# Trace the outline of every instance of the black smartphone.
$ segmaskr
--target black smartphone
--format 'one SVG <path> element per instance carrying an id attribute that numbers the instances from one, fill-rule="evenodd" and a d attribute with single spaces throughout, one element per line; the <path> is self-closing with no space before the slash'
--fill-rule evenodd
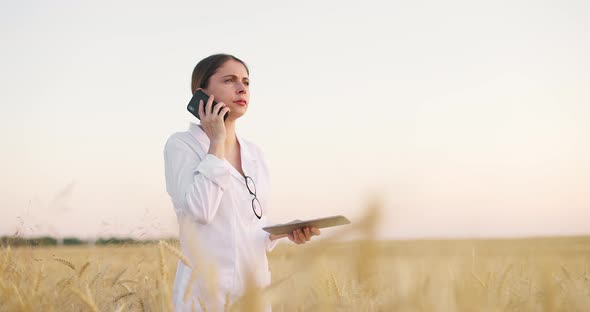
<path id="1" fill-rule="evenodd" d="M 199 114 L 198 113 L 198 109 L 200 100 L 203 100 L 204 110 L 209 99 L 209 96 L 201 90 L 200 89 L 195 92 L 188 105 L 187 106 L 187 110 L 191 113 L 198 119 L 200 120 Z M 217 104 L 217 102 L 213 101 L 212 106 L 212 110 Z M 224 116 L 224 121 L 226 120 L 229 114 L 230 113 L 226 113 Z"/>

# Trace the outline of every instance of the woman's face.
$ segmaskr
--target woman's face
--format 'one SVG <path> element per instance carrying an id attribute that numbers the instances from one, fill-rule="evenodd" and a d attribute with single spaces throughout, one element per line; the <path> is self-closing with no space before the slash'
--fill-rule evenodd
<path id="1" fill-rule="evenodd" d="M 228 60 L 209 78 L 208 87 L 202 90 L 206 93 L 214 96 L 214 102 L 224 102 L 230 109 L 228 120 L 234 120 L 245 114 L 249 103 L 249 80 L 247 70 L 241 63 L 234 60 Z"/>

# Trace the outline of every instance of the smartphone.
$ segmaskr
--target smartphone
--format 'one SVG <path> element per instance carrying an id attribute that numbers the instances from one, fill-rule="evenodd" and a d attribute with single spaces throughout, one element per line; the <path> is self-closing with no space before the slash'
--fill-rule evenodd
<path id="1" fill-rule="evenodd" d="M 188 105 L 187 106 L 187 110 L 191 113 L 198 119 L 200 120 L 199 114 L 198 113 L 198 109 L 200 100 L 203 100 L 203 104 L 204 106 L 203 108 L 204 110 L 209 99 L 209 96 L 201 90 L 200 89 L 195 92 Z M 213 101 L 212 106 L 212 110 L 217 104 L 217 102 Z M 226 120 L 229 114 L 230 113 L 226 113 L 224 116 L 224 121 Z"/>

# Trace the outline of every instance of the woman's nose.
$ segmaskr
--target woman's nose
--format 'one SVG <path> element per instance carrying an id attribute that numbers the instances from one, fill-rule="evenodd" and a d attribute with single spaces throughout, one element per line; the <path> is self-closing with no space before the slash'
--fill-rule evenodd
<path id="1" fill-rule="evenodd" d="M 241 82 L 238 83 L 237 92 L 239 94 L 245 94 L 247 92 L 247 88 L 245 84 Z"/>

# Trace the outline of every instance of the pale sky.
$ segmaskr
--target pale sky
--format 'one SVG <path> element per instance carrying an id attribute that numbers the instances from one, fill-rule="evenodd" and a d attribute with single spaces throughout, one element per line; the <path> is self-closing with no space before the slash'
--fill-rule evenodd
<path id="1" fill-rule="evenodd" d="M 380 238 L 471 237 L 590 234 L 590 14 L 588 1 L 363 1 L 352 3 L 337 1 L 1 1 L 0 6 L 1 51 L 0 66 L 0 138 L 3 146 L 0 156 L 0 236 L 18 231 L 26 235 L 128 236 L 153 237 L 176 234 L 178 225 L 164 184 L 163 145 L 171 133 L 186 130 L 193 117 L 185 110 L 190 97 L 190 77 L 196 62 L 213 53 L 233 53 L 251 67 L 251 102 L 247 114 L 237 122 L 239 134 L 257 143 L 266 154 L 272 177 L 272 220 L 278 222 L 342 214 L 354 221 L 363 214 L 370 194 L 383 196 L 385 209 L 378 234 Z"/>

